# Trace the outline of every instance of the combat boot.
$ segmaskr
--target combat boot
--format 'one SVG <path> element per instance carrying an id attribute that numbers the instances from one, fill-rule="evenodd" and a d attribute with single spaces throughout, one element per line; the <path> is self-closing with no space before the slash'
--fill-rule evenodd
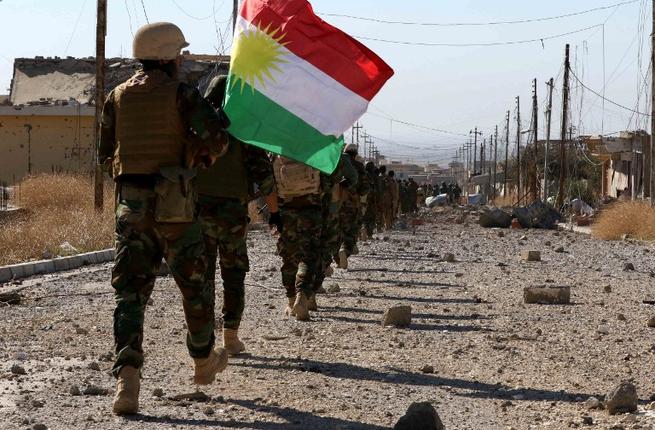
<path id="1" fill-rule="evenodd" d="M 291 317 L 291 316 L 295 316 L 295 311 L 293 310 L 295 302 L 295 297 L 288 297 L 288 304 L 285 311 L 286 316 Z"/>
<path id="2" fill-rule="evenodd" d="M 198 385 L 208 385 L 213 383 L 217 373 L 222 372 L 227 367 L 228 361 L 228 353 L 226 349 L 222 348 L 218 348 L 211 351 L 208 357 L 204 358 L 194 358 L 195 367 L 194 378 L 194 383 Z"/>
<path id="3" fill-rule="evenodd" d="M 140 387 L 140 374 L 139 370 L 131 366 L 122 367 L 118 376 L 116 392 L 113 403 L 113 413 L 117 415 L 123 415 L 136 414 L 138 411 L 138 402 Z"/>
<path id="4" fill-rule="evenodd" d="M 223 329 L 223 339 L 224 347 L 227 351 L 230 356 L 235 356 L 245 351 L 245 346 L 243 342 L 238 338 L 238 329 Z"/>
<path id="5" fill-rule="evenodd" d="M 354 244 L 353 249 L 351 254 L 353 255 L 357 255 L 359 254 L 359 250 L 357 244 Z"/>
<path id="6" fill-rule="evenodd" d="M 306 294 L 302 292 L 298 292 L 293 306 L 293 311 L 296 317 L 296 320 L 301 321 L 310 321 L 310 316 L 308 306 L 308 300 Z"/>
<path id="7" fill-rule="evenodd" d="M 318 311 L 318 308 L 316 298 L 316 294 L 312 294 L 308 297 L 307 306 L 308 310 L 311 311 Z"/>
<path id="8" fill-rule="evenodd" d="M 338 258 L 339 262 L 338 267 L 342 269 L 347 270 L 348 268 L 348 258 L 346 250 L 342 247 L 339 251 Z"/>

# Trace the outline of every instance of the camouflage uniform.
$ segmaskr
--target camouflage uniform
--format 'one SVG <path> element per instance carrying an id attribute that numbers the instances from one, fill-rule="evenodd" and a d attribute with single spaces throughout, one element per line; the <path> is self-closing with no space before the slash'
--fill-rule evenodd
<path id="1" fill-rule="evenodd" d="M 113 163 L 113 173 L 116 183 L 116 254 L 112 277 L 112 285 L 115 291 L 114 334 L 117 355 L 112 371 L 116 377 L 123 366 L 141 367 L 143 363 L 143 329 L 145 308 L 152 291 L 162 258 L 166 261 L 183 296 L 183 304 L 188 330 L 186 343 L 191 357 L 206 358 L 214 346 L 214 316 L 213 295 L 205 276 L 207 264 L 200 226 L 197 222 L 162 222 L 156 218 L 163 207 L 155 205 L 159 194 L 155 191 L 163 180 L 158 169 L 169 166 L 156 157 L 157 145 L 143 145 L 135 135 L 142 133 L 152 141 L 170 142 L 168 134 L 160 134 L 172 117 L 179 122 L 181 137 L 187 140 L 185 145 L 179 144 L 179 154 L 172 151 L 167 155 L 177 167 L 186 167 L 189 153 L 194 157 L 203 148 L 216 155 L 223 153 L 226 142 L 222 137 L 224 124 L 212 108 L 195 89 L 169 77 L 161 71 L 140 72 L 110 93 L 104 105 L 97 161 L 101 164 Z M 154 101 L 148 105 L 148 96 L 168 87 L 170 106 Z M 121 138 L 126 123 L 132 123 L 131 139 Z M 191 181 L 186 183 L 186 193 L 195 193 L 195 183 Z M 127 112 L 139 115 L 127 122 Z M 136 131 L 144 120 L 148 125 Z M 121 96 L 133 100 L 128 105 Z"/>
<path id="2" fill-rule="evenodd" d="M 363 216 L 363 221 L 366 232 L 369 237 L 372 237 L 375 231 L 376 225 L 376 215 L 378 202 L 377 183 L 377 176 L 373 170 L 367 170 L 367 180 L 369 184 L 369 190 L 366 210 Z"/>
<path id="3" fill-rule="evenodd" d="M 356 245 L 361 225 L 361 221 L 362 217 L 360 213 L 361 202 L 361 198 L 366 196 L 369 192 L 369 186 L 367 174 L 363 163 L 350 156 L 352 165 L 357 172 L 358 177 L 356 188 L 352 191 L 348 192 L 340 211 L 340 224 L 342 235 L 342 244 L 347 256 L 351 256 Z"/>
<path id="4" fill-rule="evenodd" d="M 217 259 L 219 255 L 224 298 L 222 311 L 223 315 L 223 328 L 238 329 L 245 305 L 245 277 L 249 269 L 247 250 L 248 202 L 249 189 L 253 183 L 257 184 L 262 195 L 269 195 L 275 191 L 275 181 L 272 168 L 267 155 L 263 150 L 243 143 L 234 138 L 230 138 L 230 148 L 227 154 L 220 159 L 209 170 L 199 173 L 199 197 L 198 212 L 208 258 L 207 277 L 214 291 Z M 232 175 L 232 181 L 223 175 Z M 236 173 L 243 168 L 243 174 Z M 239 152 L 232 156 L 231 152 Z"/>

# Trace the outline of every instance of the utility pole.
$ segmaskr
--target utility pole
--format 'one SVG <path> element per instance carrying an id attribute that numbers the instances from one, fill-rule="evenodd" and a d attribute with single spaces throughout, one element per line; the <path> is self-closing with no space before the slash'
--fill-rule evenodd
<path id="1" fill-rule="evenodd" d="M 569 82 L 570 62 L 570 45 L 566 43 L 565 53 L 564 76 L 563 90 L 562 95 L 563 105 L 562 110 L 561 133 L 560 156 L 560 163 L 559 186 L 557 202 L 557 206 L 559 209 L 563 205 L 564 199 L 564 184 L 567 173 L 566 146 L 567 139 L 568 117 Z"/>
<path id="2" fill-rule="evenodd" d="M 239 14 L 239 0 L 233 0 L 233 11 L 232 18 L 233 30 L 233 34 L 235 33 L 236 25 L 236 21 Z"/>
<path id="3" fill-rule="evenodd" d="M 544 180 L 543 199 L 545 203 L 548 199 L 548 189 L 549 185 L 548 180 L 548 161 L 551 133 L 552 109 L 552 99 L 554 86 L 554 82 L 553 78 L 550 78 L 549 82 L 547 82 L 549 89 L 549 93 L 548 104 L 546 114 L 547 127 L 546 128 L 546 138 L 544 152 Z"/>
<path id="4" fill-rule="evenodd" d="M 508 182 L 508 167 L 509 145 L 510 121 L 510 112 L 508 109 L 506 116 L 506 127 L 505 150 L 504 174 L 504 186 L 503 190 L 505 198 L 508 194 L 508 190 L 507 188 Z"/>
<path id="5" fill-rule="evenodd" d="M 493 159 L 494 157 L 493 172 L 493 184 L 492 195 L 494 199 L 496 198 L 497 180 L 497 160 L 498 138 L 498 126 L 496 126 L 495 129 L 495 135 L 494 154 Z"/>
<path id="6" fill-rule="evenodd" d="M 478 128 L 476 126 L 474 130 L 469 133 L 474 135 L 474 150 L 472 160 L 473 158 L 473 175 L 474 177 L 477 173 L 477 153 L 478 155 L 477 149 L 478 135 L 482 136 L 482 132 L 478 132 Z"/>
<path id="7" fill-rule="evenodd" d="M 521 128 L 520 105 L 520 97 L 518 96 L 516 97 L 517 115 L 517 170 L 516 174 L 517 186 L 517 204 L 520 203 L 521 197 L 521 161 L 520 157 L 521 135 Z"/>
<path id="8" fill-rule="evenodd" d="M 651 75 L 651 124 L 650 151 L 651 166 L 649 182 L 650 186 L 651 206 L 655 206 L 655 199 L 653 195 L 655 192 L 655 141 L 654 143 L 655 130 L 655 71 Z M 653 28 L 651 34 L 651 71 L 655 70 L 655 44 L 655 0 L 653 2 Z"/>
<path id="9" fill-rule="evenodd" d="M 357 123 L 351 128 L 352 134 L 352 143 L 356 143 L 358 151 L 359 151 L 359 138 L 360 134 L 359 131 L 364 127 L 359 124 L 359 122 L 355 122 Z"/>
<path id="10" fill-rule="evenodd" d="M 534 202 L 538 198 L 537 185 L 539 177 L 537 172 L 538 160 L 538 107 L 537 81 L 536 77 L 533 81 L 533 100 L 532 117 L 533 131 L 533 153 L 534 159 L 532 168 L 535 169 L 531 172 L 531 197 Z"/>
<path id="11" fill-rule="evenodd" d="M 105 46 L 106 32 L 107 0 L 97 0 L 97 7 L 96 46 L 96 81 L 94 139 L 95 144 L 93 157 L 95 161 L 94 178 L 94 205 L 97 211 L 102 211 L 104 201 L 103 176 L 102 167 L 99 163 L 94 151 L 99 143 L 100 133 L 100 126 L 105 97 Z"/>

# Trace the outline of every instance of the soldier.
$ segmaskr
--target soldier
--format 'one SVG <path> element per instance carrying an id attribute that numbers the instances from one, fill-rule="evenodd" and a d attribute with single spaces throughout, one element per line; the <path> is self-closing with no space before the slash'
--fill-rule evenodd
<path id="1" fill-rule="evenodd" d="M 376 221 L 379 233 L 385 231 L 385 220 L 384 216 L 386 207 L 390 201 L 390 195 L 391 191 L 388 187 L 386 166 L 380 166 L 378 169 L 378 173 L 376 190 L 377 194 L 377 206 Z"/>
<path id="2" fill-rule="evenodd" d="M 250 268 L 247 251 L 248 207 L 249 195 L 253 194 L 253 185 L 257 185 L 259 191 L 265 198 L 269 211 L 269 224 L 281 231 L 282 225 L 278 208 L 273 169 L 266 152 L 256 147 L 244 143 L 228 134 L 230 144 L 227 153 L 210 168 L 199 172 L 198 177 L 199 196 L 198 213 L 203 233 L 208 261 L 207 270 L 207 278 L 215 291 L 215 281 L 217 256 L 220 256 L 220 269 L 223 282 L 223 345 L 230 355 L 237 355 L 245 350 L 245 346 L 238 337 L 238 331 L 245 304 L 245 277 Z M 205 97 L 217 111 L 222 107 L 227 77 L 223 75 L 214 78 L 206 91 Z"/>
<path id="3" fill-rule="evenodd" d="M 417 183 L 415 182 L 413 178 L 410 178 L 408 182 L 407 189 L 408 196 L 409 210 L 412 213 L 416 213 L 418 209 L 417 206 L 417 201 L 419 200 L 418 195 L 418 191 L 419 187 Z"/>
<path id="4" fill-rule="evenodd" d="M 144 314 L 163 257 L 166 261 L 181 292 L 188 331 L 187 346 L 195 365 L 194 382 L 201 385 L 213 383 L 216 374 L 227 367 L 228 353 L 222 348 L 214 349 L 214 301 L 210 286 L 206 279 L 206 262 L 202 233 L 195 214 L 197 193 L 194 166 L 209 165 L 228 148 L 223 131 L 230 123 L 221 111 L 219 116 L 194 88 L 181 83 L 177 78 L 177 69 L 181 61 L 180 50 L 188 45 L 181 30 L 172 23 L 153 23 L 140 28 L 134 37 L 133 54 L 143 66 L 134 76 L 114 89 L 108 96 L 104 105 L 97 162 L 111 167 L 116 186 L 116 254 L 111 283 L 115 291 L 114 333 L 116 357 L 112 372 L 118 380 L 112 411 L 117 414 L 137 413 L 141 369 L 144 360 L 142 347 Z"/>
<path id="5" fill-rule="evenodd" d="M 365 231 L 368 238 L 372 238 L 375 231 L 376 225 L 377 195 L 377 182 L 378 173 L 373 162 L 370 161 L 366 163 L 365 167 L 367 174 L 367 180 L 369 183 L 369 191 L 366 209 L 363 218 Z"/>
<path id="6" fill-rule="evenodd" d="M 385 220 L 385 229 L 390 230 L 397 217 L 398 210 L 399 204 L 399 186 L 395 179 L 395 172 L 390 170 L 388 174 L 385 178 L 386 183 L 385 186 L 385 190 L 387 190 L 386 196 L 389 200 L 388 199 L 389 204 L 386 205 Z"/>
<path id="7" fill-rule="evenodd" d="M 340 213 L 340 225 L 342 234 L 338 255 L 335 259 L 338 263 L 338 267 L 342 269 L 348 269 L 348 257 L 356 252 L 356 245 L 360 227 L 360 213 L 361 199 L 369 193 L 369 185 L 366 170 L 364 164 L 357 159 L 358 147 L 354 144 L 350 144 L 345 147 L 344 153 L 350 158 L 350 162 L 357 172 L 356 188 L 351 191 L 346 191 Z"/>

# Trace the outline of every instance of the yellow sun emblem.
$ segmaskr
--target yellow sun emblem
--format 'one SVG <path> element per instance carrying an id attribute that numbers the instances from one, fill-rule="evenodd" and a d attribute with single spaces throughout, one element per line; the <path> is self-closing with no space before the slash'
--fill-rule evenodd
<path id="1" fill-rule="evenodd" d="M 244 29 L 237 38 L 232 54 L 231 73 L 235 76 L 232 80 L 231 87 L 235 86 L 239 79 L 241 83 L 241 93 L 247 83 L 253 90 L 256 80 L 265 88 L 265 77 L 274 82 L 275 80 L 271 72 L 275 71 L 282 72 L 278 65 L 287 62 L 282 58 L 283 54 L 282 47 L 288 44 L 281 42 L 285 35 L 280 33 L 280 29 L 271 30 L 269 25 L 263 29 L 259 27 Z"/>

